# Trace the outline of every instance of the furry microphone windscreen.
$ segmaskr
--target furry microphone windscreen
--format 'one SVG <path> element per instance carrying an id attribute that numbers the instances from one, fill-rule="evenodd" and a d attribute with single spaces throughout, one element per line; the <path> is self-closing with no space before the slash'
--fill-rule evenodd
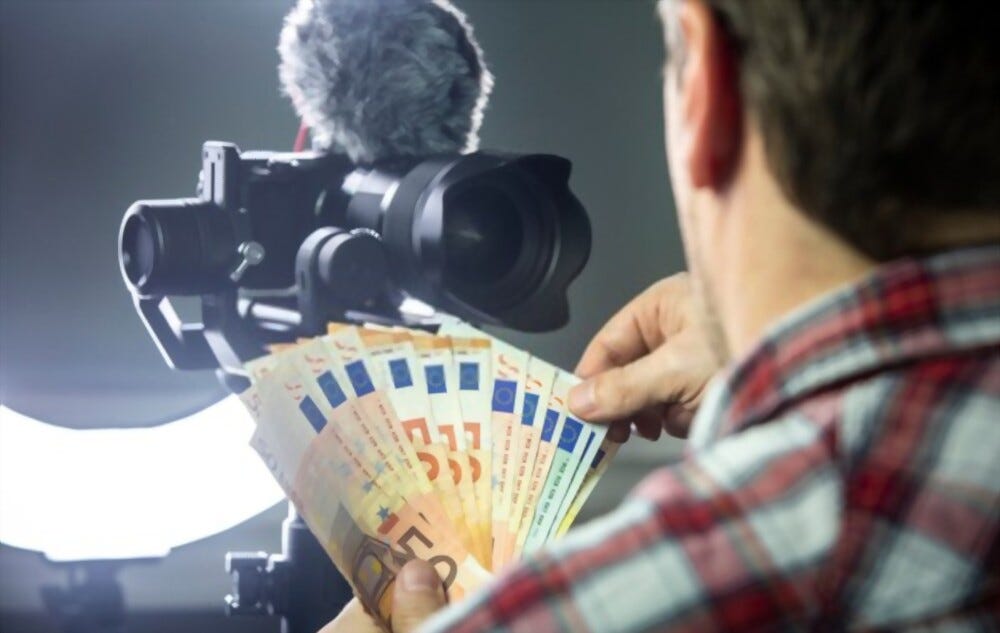
<path id="1" fill-rule="evenodd" d="M 355 164 L 369 164 L 388 158 L 471 152 L 478 147 L 478 132 L 493 80 L 485 65 L 482 52 L 464 15 L 446 0 L 300 0 L 285 19 L 278 48 L 280 56 L 279 75 L 282 88 L 313 135 L 313 149 L 346 154 Z"/>

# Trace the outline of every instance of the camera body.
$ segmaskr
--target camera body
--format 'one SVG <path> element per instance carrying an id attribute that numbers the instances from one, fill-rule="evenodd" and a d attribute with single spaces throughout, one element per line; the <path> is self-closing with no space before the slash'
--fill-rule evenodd
<path id="1" fill-rule="evenodd" d="M 125 213 L 119 236 L 120 266 L 139 313 L 168 363 L 178 369 L 220 368 L 229 376 L 243 376 L 243 363 L 265 353 L 268 345 L 322 333 L 328 321 L 365 321 L 433 326 L 434 316 L 412 314 L 401 308 L 411 299 L 461 319 L 535 332 L 557 328 L 568 320 L 567 288 L 589 257 L 591 234 L 586 212 L 567 186 L 572 166 L 567 159 L 545 154 L 517 155 L 492 152 L 387 160 L 371 166 L 358 166 L 342 155 L 312 152 L 242 152 L 232 143 L 205 142 L 197 198 L 138 201 Z M 202 322 L 182 323 L 169 301 L 172 296 L 200 296 Z"/>

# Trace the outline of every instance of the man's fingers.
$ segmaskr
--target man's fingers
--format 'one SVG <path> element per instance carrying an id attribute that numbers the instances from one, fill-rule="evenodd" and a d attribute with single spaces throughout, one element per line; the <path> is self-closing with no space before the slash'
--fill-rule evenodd
<path id="1" fill-rule="evenodd" d="M 614 317 L 600 330 L 587 347 L 575 369 L 575 373 L 580 377 L 587 378 L 613 367 L 628 363 L 648 352 L 648 349 L 635 321 L 630 314 L 623 311 Z"/>
<path id="2" fill-rule="evenodd" d="M 662 422 L 662 426 L 664 431 L 671 436 L 679 438 L 687 438 L 695 413 L 693 409 L 688 406 L 677 403 L 664 407 Z"/>
<path id="3" fill-rule="evenodd" d="M 392 622 L 394 633 L 411 633 L 433 614 L 447 604 L 442 581 L 432 565 L 417 558 L 407 563 L 402 569 L 396 579 L 393 599 Z"/>
<path id="4" fill-rule="evenodd" d="M 620 444 L 626 443 L 630 436 L 631 430 L 631 423 L 628 421 L 620 421 L 611 424 L 606 437 L 611 441 Z"/>
<path id="5" fill-rule="evenodd" d="M 688 273 L 678 273 L 655 283 L 634 298 L 620 310 L 600 329 L 586 349 L 574 372 L 581 377 L 588 378 L 612 368 L 628 364 L 663 344 L 665 339 L 681 330 L 687 320 L 686 315 L 691 311 L 691 286 Z"/>
<path id="6" fill-rule="evenodd" d="M 570 393 L 569 405 L 574 414 L 593 422 L 606 422 L 624 419 L 655 404 L 672 402 L 688 385 L 682 383 L 687 377 L 674 370 L 674 363 L 669 362 L 668 351 L 663 347 L 623 367 L 616 367 L 603 372 L 575 387 Z"/>
<path id="7" fill-rule="evenodd" d="M 322 628 L 318 633 L 384 633 L 366 612 L 358 599 L 354 598 L 340 613 L 337 618 Z"/>
<path id="8" fill-rule="evenodd" d="M 658 317 L 659 295 L 663 282 L 652 286 L 636 297 L 614 315 L 596 334 L 584 352 L 575 370 L 578 376 L 587 378 L 612 368 L 625 365 L 641 357 L 663 341 L 658 329 Z"/>
<path id="9" fill-rule="evenodd" d="M 658 440 L 663 430 L 662 425 L 663 419 L 659 411 L 660 407 L 654 407 L 645 410 L 637 414 L 634 418 L 634 425 L 639 436 L 650 441 L 654 441 Z"/>

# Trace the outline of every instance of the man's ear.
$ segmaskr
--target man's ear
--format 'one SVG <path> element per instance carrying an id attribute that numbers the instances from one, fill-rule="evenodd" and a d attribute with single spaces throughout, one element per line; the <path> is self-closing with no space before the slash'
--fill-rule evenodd
<path id="1" fill-rule="evenodd" d="M 743 109 L 739 86 L 738 61 L 728 36 L 707 6 L 699 0 L 687 0 L 682 2 L 677 15 L 680 24 L 684 47 L 683 64 L 679 75 L 682 118 L 688 131 L 685 157 L 694 188 L 721 189 L 727 185 L 732 176 L 739 158 L 741 147 Z"/>

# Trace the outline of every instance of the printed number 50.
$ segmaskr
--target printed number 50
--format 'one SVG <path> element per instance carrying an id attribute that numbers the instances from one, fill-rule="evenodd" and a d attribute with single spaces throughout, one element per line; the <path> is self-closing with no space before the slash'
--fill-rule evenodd
<path id="1" fill-rule="evenodd" d="M 409 527 L 398 540 L 398 546 L 410 555 L 416 558 L 421 558 L 432 564 L 441 576 L 441 571 L 447 571 L 443 576 L 443 582 L 446 589 L 452 585 L 457 575 L 457 565 L 452 557 L 444 555 L 436 555 L 427 557 L 434 545 L 417 527 Z M 418 554 L 413 548 L 412 542 L 414 539 L 422 545 L 425 551 L 424 555 Z"/>

